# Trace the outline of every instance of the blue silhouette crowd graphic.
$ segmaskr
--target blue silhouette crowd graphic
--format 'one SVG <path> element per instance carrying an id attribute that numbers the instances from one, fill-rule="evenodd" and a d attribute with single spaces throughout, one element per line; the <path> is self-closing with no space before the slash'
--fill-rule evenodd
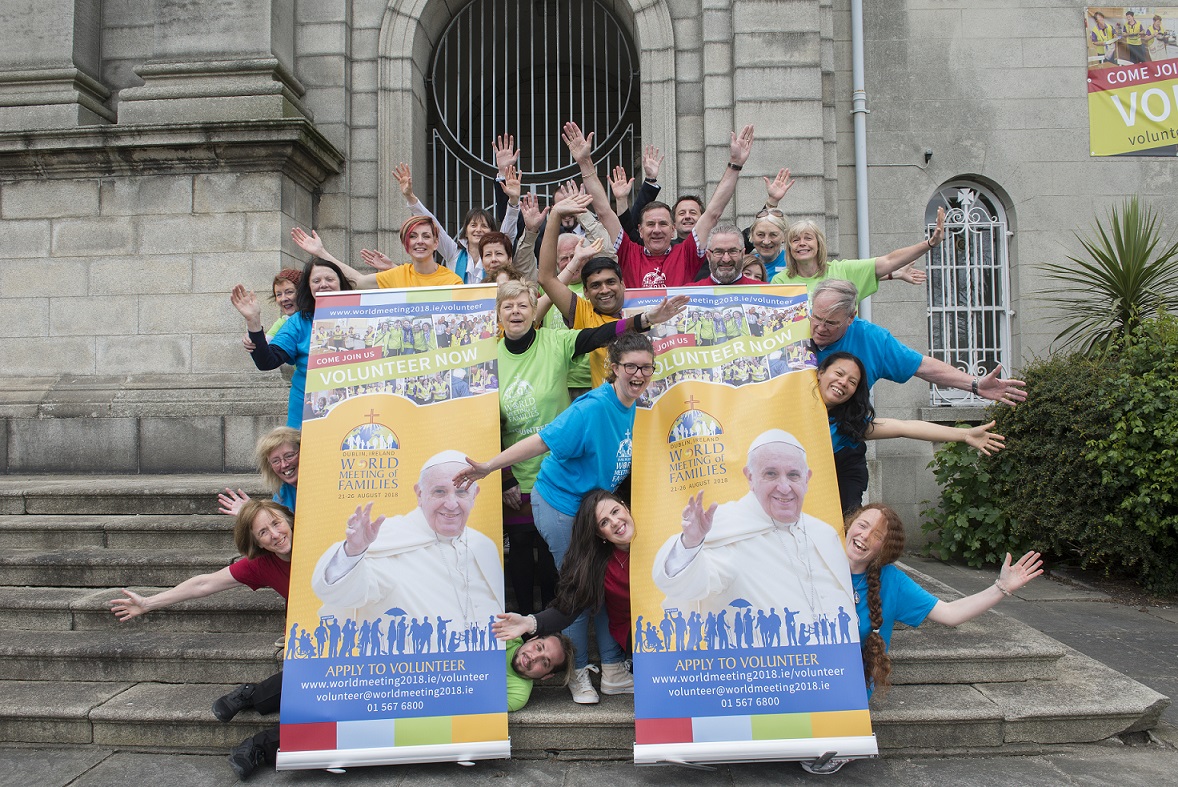
<path id="1" fill-rule="evenodd" d="M 718 613 L 710 612 L 705 616 L 693 610 L 687 617 L 678 609 L 665 610 L 663 617 L 657 624 L 640 616 L 635 620 L 635 652 L 661 652 L 715 650 L 762 647 L 780 647 L 784 628 L 786 646 L 838 645 L 852 643 L 852 617 L 841 605 L 833 619 L 824 613 L 807 622 L 799 620 L 799 612 L 783 607 L 780 615 L 775 608 L 754 610 L 748 602 L 738 598 L 730 604 L 735 608 L 730 618 L 727 608 Z"/>
<path id="2" fill-rule="evenodd" d="M 490 617 L 485 625 L 471 624 L 465 628 L 452 626 L 454 621 L 435 616 L 410 617 L 399 609 L 389 610 L 390 618 L 380 617 L 357 624 L 353 619 L 346 619 L 341 625 L 335 616 L 323 616 L 313 631 L 294 623 L 291 627 L 287 639 L 286 659 L 335 658 L 433 654 L 499 650 L 499 644 L 491 629 L 495 617 Z"/>

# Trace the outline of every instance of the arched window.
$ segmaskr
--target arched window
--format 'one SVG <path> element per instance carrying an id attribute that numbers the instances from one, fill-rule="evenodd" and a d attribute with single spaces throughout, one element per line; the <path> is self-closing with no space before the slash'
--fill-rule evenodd
<path id="1" fill-rule="evenodd" d="M 521 152 L 520 164 L 526 187 L 547 187 L 579 174 L 560 138 L 561 124 L 571 119 L 596 136 L 594 158 L 600 172 L 621 163 L 630 175 L 640 149 L 640 122 L 638 57 L 629 35 L 605 3 L 598 0 L 473 0 L 456 14 L 438 42 L 428 77 L 431 207 L 443 225 L 455 233 L 467 208 L 493 205 L 495 168 L 492 143 L 497 134 L 512 133 Z"/>
<path id="2" fill-rule="evenodd" d="M 1011 324 L 1007 220 L 1001 201 L 977 183 L 955 182 L 943 186 L 928 204 L 926 214 L 930 234 L 934 228 L 938 206 L 946 209 L 945 241 L 927 255 L 930 355 L 976 377 L 984 376 L 1000 363 L 1007 372 L 1010 368 Z M 967 392 L 931 385 L 931 405 L 977 405 L 986 401 Z"/>

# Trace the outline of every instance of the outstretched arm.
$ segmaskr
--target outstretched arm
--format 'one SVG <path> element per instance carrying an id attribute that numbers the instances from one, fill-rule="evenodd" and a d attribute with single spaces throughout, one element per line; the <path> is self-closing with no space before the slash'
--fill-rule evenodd
<path id="1" fill-rule="evenodd" d="M 588 136 L 583 135 L 578 125 L 573 122 L 567 122 L 564 126 L 562 137 L 579 167 L 584 185 L 593 200 L 593 208 L 602 224 L 612 239 L 616 239 L 621 231 L 621 223 L 609 203 L 609 198 L 596 172 L 591 156 L 592 144 L 594 135 L 592 131 Z"/>
<path id="2" fill-rule="evenodd" d="M 938 208 L 936 228 L 929 238 L 911 246 L 896 250 L 875 258 L 875 271 L 877 279 L 884 279 L 921 258 L 930 250 L 942 242 L 944 235 L 945 211 L 943 207 Z"/>
<path id="3" fill-rule="evenodd" d="M 531 458 L 539 456 L 549 450 L 541 437 L 537 434 L 533 434 L 509 447 L 487 462 L 483 463 L 476 462 L 467 457 L 469 467 L 459 472 L 453 479 L 454 485 L 460 489 L 468 488 L 471 484 L 495 471 Z"/>
<path id="4" fill-rule="evenodd" d="M 232 575 L 228 566 L 216 572 L 194 576 L 172 588 L 150 597 L 142 596 L 124 588 L 125 597 L 113 599 L 107 603 L 114 614 L 121 622 L 182 601 L 205 597 L 241 584 Z"/>
<path id="5" fill-rule="evenodd" d="M 965 442 L 988 456 L 1004 448 L 1004 436 L 989 432 L 996 424 L 995 420 L 987 424 L 966 429 L 925 422 L 920 420 L 908 420 L 877 418 L 870 424 L 864 437 L 871 440 L 904 437 L 935 442 Z"/>
<path id="6" fill-rule="evenodd" d="M 996 605 L 1007 595 L 1013 594 L 1043 572 L 1041 554 L 1031 550 L 1012 565 L 1012 556 L 1007 552 L 999 577 L 994 584 L 984 590 L 970 596 L 950 602 L 938 601 L 928 615 L 928 619 L 946 625 L 955 626 L 975 618 Z"/>
<path id="7" fill-rule="evenodd" d="M 698 246 L 701 250 L 706 247 L 707 237 L 726 209 L 734 193 L 740 172 L 748 158 L 751 150 L 754 135 L 752 125 L 746 125 L 739 134 L 732 132 L 730 144 L 730 158 L 720 181 L 709 200 L 706 208 L 694 228 Z"/>
<path id="8" fill-rule="evenodd" d="M 915 375 L 921 379 L 940 386 L 956 388 L 965 391 L 971 391 L 984 398 L 1013 406 L 1026 400 L 1025 382 L 1017 379 L 999 379 L 1001 365 L 996 366 L 993 371 L 981 378 L 972 377 L 965 372 L 930 356 L 925 355 Z"/>
<path id="9" fill-rule="evenodd" d="M 376 274 L 363 274 L 328 253 L 315 230 L 309 235 L 300 228 L 296 227 L 291 230 L 292 239 L 300 248 L 318 258 L 327 260 L 336 264 L 352 284 L 355 289 L 373 289 L 377 287 Z"/>

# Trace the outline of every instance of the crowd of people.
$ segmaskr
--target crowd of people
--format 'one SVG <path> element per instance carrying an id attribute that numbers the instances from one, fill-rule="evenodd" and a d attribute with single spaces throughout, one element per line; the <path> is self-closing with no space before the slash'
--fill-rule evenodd
<path id="1" fill-rule="evenodd" d="M 794 184 L 787 168 L 764 178 L 766 200 L 745 230 L 723 219 L 755 143 L 752 125 L 730 134 L 726 164 L 710 197 L 683 194 L 671 204 L 660 200 L 661 152 L 648 145 L 636 165 L 644 177 L 638 189 L 620 166 L 602 182 L 592 157 L 594 135 L 569 122 L 561 135 L 582 179 L 560 185 L 549 206 L 524 191 L 513 138 L 495 139 L 496 206 L 472 208 L 452 235 L 417 197 L 408 165 L 393 170 L 411 216 L 400 229 L 403 263 L 375 250 L 361 250 L 367 273 L 330 254 L 315 231 L 292 230 L 292 241 L 312 257 L 301 271 L 283 270 L 271 284 L 282 317 L 266 330 L 257 295 L 239 283 L 229 297 L 246 322 L 245 346 L 259 370 L 293 366 L 287 423 L 258 442 L 258 464 L 275 500 L 251 500 L 242 490 L 224 490 L 219 510 L 236 518 L 235 541 L 244 559 L 150 597 L 126 591 L 110 605 L 120 620 L 241 585 L 288 595 L 301 425 L 357 393 L 404 395 L 420 406 L 498 388 L 503 452 L 478 461 L 445 451 L 427 461 L 414 488 L 420 507 L 389 522 L 361 504 L 313 571 L 316 596 L 356 613 L 342 625 L 334 617 L 288 632 L 283 652 L 288 658 L 490 650 L 504 640 L 510 710 L 526 704 L 534 680 L 560 674 L 577 703 L 599 702 L 590 664 L 589 629 L 594 628 L 602 694 L 632 693 L 631 653 L 781 644 L 833 644 L 850 642 L 856 616 L 868 687 L 882 692 L 888 685 L 887 649 L 894 620 L 916 626 L 926 618 L 953 625 L 982 613 L 1042 571 L 1036 553 L 1005 564 L 993 589 L 949 604 L 932 598 L 892 565 L 903 546 L 904 525 L 887 505 L 861 506 L 868 481 L 864 441 L 893 437 L 966 442 L 988 455 L 1004 446 L 992 423 L 966 430 L 876 416 L 868 394 L 880 378 L 902 383 L 914 376 L 1012 405 L 1025 398 L 1022 381 L 999 378 L 999 368 L 979 379 L 906 347 L 882 328 L 857 317 L 858 304 L 884 281 L 925 282 L 914 263 L 944 239 L 944 211 L 927 239 L 867 260 L 830 260 L 822 227 L 811 219 L 789 222 L 780 205 Z M 700 491 L 683 510 L 683 526 L 656 556 L 654 580 L 680 610 L 659 620 L 631 621 L 629 548 L 638 530 L 629 508 L 634 413 L 681 379 L 700 379 L 737 386 L 762 382 L 817 360 L 816 394 L 827 407 L 846 535 L 800 511 L 809 476 L 805 449 L 787 432 L 769 429 L 749 446 L 746 497 L 717 507 Z M 384 359 L 458 346 L 497 336 L 497 362 L 405 381 L 377 382 L 306 395 L 309 355 L 358 352 Z M 498 284 L 494 315 L 423 315 L 406 318 L 312 320 L 319 294 L 357 289 L 475 285 Z M 651 339 L 689 332 L 703 348 L 774 333 L 805 319 L 812 335 L 759 359 L 740 358 L 714 369 L 684 369 L 652 386 L 656 355 Z M 806 285 L 810 300 L 785 309 L 743 305 L 715 312 L 691 307 L 689 295 L 677 295 L 628 317 L 622 313 L 626 288 L 746 286 L 768 282 Z M 423 561 L 445 561 L 443 546 L 464 550 L 486 586 L 468 609 L 436 610 L 443 592 L 421 578 Z M 482 563 L 495 558 L 495 546 L 464 526 L 482 477 L 503 472 L 502 510 L 507 549 L 505 583 Z M 245 707 L 272 713 L 280 704 L 281 672 L 257 684 L 244 684 L 213 703 L 216 717 L 226 721 Z M 279 737 L 275 728 L 242 741 L 229 758 L 241 778 L 274 759 Z M 809 549 L 818 561 L 809 598 L 797 596 L 791 577 L 798 555 Z M 731 614 L 714 600 L 717 581 L 758 602 Z M 675 426 L 684 439 L 719 428 L 699 414 Z M 353 449 L 395 439 L 375 433 L 349 436 Z M 504 583 L 513 590 L 515 607 L 506 610 Z M 822 568 L 849 561 L 850 574 Z M 391 592 L 401 609 L 383 610 Z"/>

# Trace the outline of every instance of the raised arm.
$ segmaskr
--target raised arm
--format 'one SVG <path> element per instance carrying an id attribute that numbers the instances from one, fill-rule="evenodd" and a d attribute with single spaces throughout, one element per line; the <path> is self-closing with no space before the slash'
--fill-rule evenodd
<path id="1" fill-rule="evenodd" d="M 393 173 L 398 182 L 401 191 L 411 212 L 415 215 L 429 216 L 439 228 L 438 251 L 451 267 L 459 255 L 460 249 L 457 243 L 440 224 L 430 210 L 418 199 L 413 190 L 411 171 L 407 163 L 401 162 L 393 169 Z"/>
<path id="2" fill-rule="evenodd" d="M 869 425 L 864 437 L 870 440 L 904 437 L 932 442 L 965 442 L 988 456 L 1004 448 L 1004 436 L 989 432 L 996 424 L 996 421 L 966 429 L 925 422 L 920 420 L 908 420 L 877 418 Z"/>
<path id="3" fill-rule="evenodd" d="M 539 262 L 539 283 L 541 288 L 564 317 L 570 319 L 576 296 L 558 277 L 557 264 L 558 249 L 557 248 L 561 221 L 564 215 L 576 215 L 585 211 L 592 200 L 588 195 L 579 195 L 562 200 L 552 207 L 540 249 Z"/>
<path id="4" fill-rule="evenodd" d="M 228 566 L 216 572 L 194 576 L 172 588 L 150 597 L 142 596 L 124 588 L 125 597 L 113 599 L 107 603 L 114 614 L 121 622 L 182 601 L 205 597 L 241 584 L 232 575 Z"/>
<path id="5" fill-rule="evenodd" d="M 734 194 L 740 171 L 749 157 L 754 136 L 752 125 L 747 125 L 740 132 L 731 134 L 730 149 L 730 158 L 720 181 L 709 200 L 705 210 L 695 225 L 694 230 L 698 245 L 701 250 L 705 247 L 708 235 L 721 217 Z"/>
<path id="6" fill-rule="evenodd" d="M 875 258 L 875 271 L 878 279 L 890 278 L 890 275 L 911 264 L 922 257 L 930 250 L 942 242 L 944 235 L 945 211 L 942 207 L 938 209 L 936 227 L 931 236 L 917 244 L 890 252 L 884 255 Z M 907 279 L 906 277 L 895 277 Z"/>
<path id="7" fill-rule="evenodd" d="M 1016 592 L 1036 577 L 1043 573 L 1041 555 L 1037 552 L 1031 550 L 1012 565 L 1012 556 L 1008 552 L 998 578 L 995 583 L 984 590 L 969 596 L 949 602 L 938 601 L 926 617 L 931 620 L 945 625 L 956 626 L 980 615 L 993 607 L 1005 597 Z"/>
<path id="8" fill-rule="evenodd" d="M 611 237 L 611 241 L 617 238 L 622 229 L 620 221 L 610 205 L 608 196 L 596 172 L 591 156 L 593 131 L 586 138 L 576 123 L 569 121 L 564 126 L 562 137 L 579 167 L 583 183 L 588 193 L 593 199 L 593 208 L 602 224 Z"/>
<path id="9" fill-rule="evenodd" d="M 356 289 L 373 289 L 377 287 L 376 274 L 365 274 L 360 272 L 328 253 L 315 230 L 309 235 L 298 226 L 291 230 L 292 240 L 305 251 L 320 259 L 327 260 L 336 264 Z"/>
<path id="10" fill-rule="evenodd" d="M 1025 382 L 1017 379 L 1000 379 L 1001 364 L 997 366 L 990 373 L 981 378 L 972 377 L 965 372 L 930 356 L 925 356 L 914 376 L 926 381 L 944 387 L 950 387 L 965 391 L 970 391 L 984 398 L 1013 406 L 1026 400 Z"/>

